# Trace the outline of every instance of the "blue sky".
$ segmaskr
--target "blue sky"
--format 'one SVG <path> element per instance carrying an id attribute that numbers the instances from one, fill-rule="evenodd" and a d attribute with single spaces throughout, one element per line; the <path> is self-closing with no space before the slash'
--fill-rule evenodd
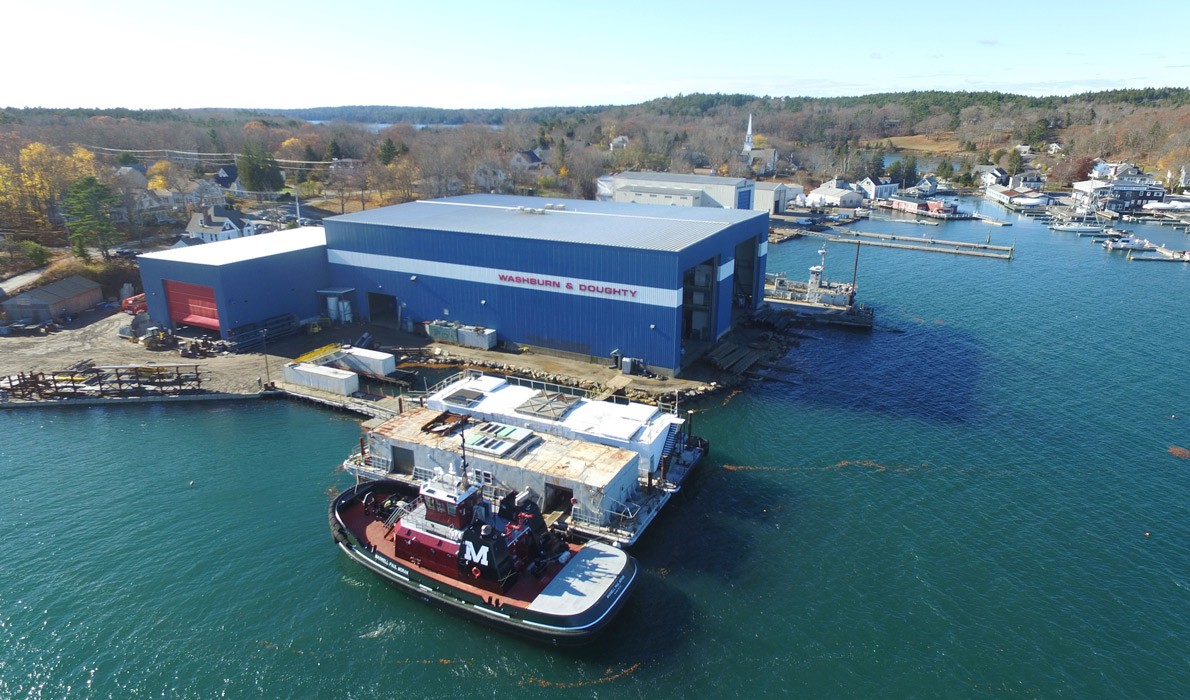
<path id="1" fill-rule="evenodd" d="M 1190 87 L 1190 3 L 1123 4 L 1110 0 L 981 3 L 928 1 L 886 3 L 639 1 L 408 2 L 404 0 L 273 1 L 11 0 L 3 13 L 8 30 L 0 46 L 0 106 L 171 108 L 222 107 L 282 108 L 366 104 L 462 108 L 632 104 L 658 97 L 703 92 L 816 97 L 924 90 L 994 90 L 1031 95 L 1052 95 L 1135 87 Z"/>

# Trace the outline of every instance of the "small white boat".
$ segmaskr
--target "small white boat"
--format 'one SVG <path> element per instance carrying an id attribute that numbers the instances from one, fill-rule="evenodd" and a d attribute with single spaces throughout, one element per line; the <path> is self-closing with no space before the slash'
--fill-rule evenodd
<path id="1" fill-rule="evenodd" d="M 1147 239 L 1137 237 L 1129 234 L 1115 238 L 1109 238 L 1102 243 L 1103 247 L 1108 250 L 1147 250 L 1153 247 Z"/>
<path id="2" fill-rule="evenodd" d="M 1048 228 L 1053 231 L 1077 233 L 1098 233 L 1103 231 L 1104 227 L 1098 224 L 1094 218 L 1088 212 L 1084 212 L 1080 218 L 1070 218 L 1050 224 Z"/>
<path id="3" fill-rule="evenodd" d="M 1104 230 L 1102 226 L 1081 222 L 1070 221 L 1066 222 L 1052 224 L 1048 227 L 1051 230 L 1062 232 L 1083 233 L 1099 233 Z"/>

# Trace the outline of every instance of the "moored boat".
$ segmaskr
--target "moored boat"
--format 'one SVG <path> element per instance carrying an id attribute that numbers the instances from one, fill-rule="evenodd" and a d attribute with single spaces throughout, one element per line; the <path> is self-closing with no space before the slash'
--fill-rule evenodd
<path id="1" fill-rule="evenodd" d="M 510 493 L 497 503 L 486 500 L 481 489 L 462 476 L 441 472 L 413 493 L 407 484 L 391 480 L 363 481 L 337 496 L 329 511 L 333 540 L 353 561 L 417 597 L 501 629 L 554 645 L 578 645 L 591 641 L 624 607 L 636 582 L 639 566 L 631 556 L 608 544 L 594 541 L 583 546 L 567 543 L 551 532 L 535 502 Z"/>
<path id="2" fill-rule="evenodd" d="M 1102 244 L 1105 249 L 1110 250 L 1148 250 L 1153 248 L 1152 244 L 1146 239 L 1129 234 L 1105 240 Z"/>
<path id="3" fill-rule="evenodd" d="M 764 292 L 764 300 L 772 308 L 781 311 L 788 311 L 800 316 L 824 323 L 865 328 L 872 328 L 874 321 L 874 312 L 872 308 L 855 302 L 856 285 L 854 280 L 850 283 L 840 283 L 824 280 L 822 276 L 825 266 L 826 249 L 822 248 L 818 251 L 822 257 L 821 264 L 810 267 L 810 278 L 804 283 L 789 280 L 784 273 L 766 273 Z"/>
<path id="4" fill-rule="evenodd" d="M 1103 231 L 1104 227 L 1098 224 L 1096 220 L 1092 218 L 1089 212 L 1084 212 L 1081 216 L 1069 218 L 1050 224 L 1048 228 L 1053 231 L 1073 233 L 1099 233 Z"/>

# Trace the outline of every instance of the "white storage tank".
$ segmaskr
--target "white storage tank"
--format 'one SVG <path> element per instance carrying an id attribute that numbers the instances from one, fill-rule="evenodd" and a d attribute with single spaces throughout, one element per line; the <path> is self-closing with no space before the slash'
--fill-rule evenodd
<path id="1" fill-rule="evenodd" d="M 304 363 L 290 363 L 283 366 L 283 378 L 286 382 L 343 396 L 351 395 L 359 390 L 359 377 L 355 373 L 345 370 Z"/>

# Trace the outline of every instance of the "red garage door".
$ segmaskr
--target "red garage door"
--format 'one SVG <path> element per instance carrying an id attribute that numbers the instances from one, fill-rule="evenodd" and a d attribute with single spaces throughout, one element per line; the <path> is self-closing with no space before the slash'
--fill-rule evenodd
<path id="1" fill-rule="evenodd" d="M 201 285 L 165 280 L 164 287 L 168 303 L 170 318 L 175 322 L 220 331 L 218 312 L 213 288 Z"/>

